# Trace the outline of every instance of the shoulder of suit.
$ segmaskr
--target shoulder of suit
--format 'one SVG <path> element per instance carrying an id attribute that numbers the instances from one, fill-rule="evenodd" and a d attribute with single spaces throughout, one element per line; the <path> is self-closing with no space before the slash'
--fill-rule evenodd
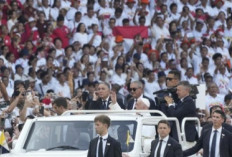
<path id="1" fill-rule="evenodd" d="M 188 96 L 183 99 L 185 100 L 192 100 L 194 99 L 190 96 Z"/>
<path id="2" fill-rule="evenodd" d="M 226 123 L 224 123 L 222 124 L 223 128 L 224 128 L 231 133 L 232 133 L 232 126 Z"/>
<path id="3" fill-rule="evenodd" d="M 108 138 L 107 142 L 108 141 L 109 142 L 120 143 L 118 141 L 109 135 Z"/>
<path id="4" fill-rule="evenodd" d="M 202 134 L 206 133 L 207 132 L 212 131 L 212 125 L 209 124 L 208 126 L 204 127 L 203 126 Z"/>
<path id="5" fill-rule="evenodd" d="M 224 127 L 222 127 L 222 132 L 223 134 L 227 134 L 231 136 L 232 138 L 232 133 Z"/>
<path id="6" fill-rule="evenodd" d="M 179 144 L 175 139 L 169 136 L 168 142 L 174 143 L 175 144 Z"/>
<path id="7" fill-rule="evenodd" d="M 91 143 L 98 140 L 98 137 L 93 138 L 90 142 L 91 142 Z"/>
<path id="8" fill-rule="evenodd" d="M 152 140 L 151 145 L 152 146 L 154 146 L 155 142 L 159 140 L 158 139 L 157 137 L 156 139 Z"/>

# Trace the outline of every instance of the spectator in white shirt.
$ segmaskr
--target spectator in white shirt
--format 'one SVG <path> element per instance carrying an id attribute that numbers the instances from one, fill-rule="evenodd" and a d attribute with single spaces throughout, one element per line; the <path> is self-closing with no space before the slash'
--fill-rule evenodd
<path id="1" fill-rule="evenodd" d="M 7 22 L 7 26 L 9 31 L 11 31 L 11 28 L 18 22 L 17 17 L 17 12 L 13 10 L 10 12 L 10 16 L 11 15 L 9 20 Z"/>
<path id="2" fill-rule="evenodd" d="M 102 41 L 102 33 L 99 32 L 99 26 L 96 24 L 92 24 L 92 34 L 91 32 L 88 36 L 88 41 L 90 42 L 87 42 L 91 45 L 95 46 L 96 47 L 100 46 L 100 45 Z"/>
<path id="3" fill-rule="evenodd" d="M 76 32 L 78 25 L 83 21 L 82 18 L 82 13 L 78 11 L 75 13 L 75 17 L 74 20 L 70 20 L 68 24 L 68 27 L 72 35 L 73 36 Z M 72 39 L 70 42 L 71 43 L 73 43 Z"/>
<path id="4" fill-rule="evenodd" d="M 79 1 L 73 1 L 72 6 L 68 11 L 66 15 L 66 19 L 69 21 L 73 21 L 75 16 L 75 13 L 78 11 L 80 11 L 83 15 L 85 12 L 79 8 Z"/>
<path id="5" fill-rule="evenodd" d="M 160 89 L 159 84 L 158 84 L 156 79 L 155 76 L 154 72 L 149 70 L 147 73 L 147 77 L 148 78 L 144 79 L 145 84 L 144 87 L 144 95 L 150 98 L 154 101 L 155 101 L 153 92 L 161 90 Z"/>
<path id="6" fill-rule="evenodd" d="M 14 91 L 13 87 L 11 87 L 9 81 L 10 81 L 8 77 L 4 76 L 2 78 L 2 82 L 3 82 L 6 88 L 7 93 L 9 98 L 11 98 Z"/>
<path id="7" fill-rule="evenodd" d="M 126 15 L 123 15 L 123 10 L 120 8 L 116 8 L 115 10 L 114 17 L 116 20 L 115 26 L 123 26 L 123 22 L 122 24 L 123 19 L 128 18 Z"/>
<path id="8" fill-rule="evenodd" d="M 51 17 L 53 21 L 56 21 L 59 14 L 59 10 L 61 9 L 61 0 L 54 0 L 54 2 L 51 9 L 50 13 L 50 17 Z"/>
<path id="9" fill-rule="evenodd" d="M 217 68 L 216 69 L 217 73 L 216 71 L 214 77 L 214 82 L 216 83 L 219 88 L 219 93 L 224 95 L 228 94 L 229 90 L 230 86 L 229 88 L 229 83 L 230 81 L 226 74 L 226 67 L 222 64 Z"/>
<path id="10" fill-rule="evenodd" d="M 164 24 L 164 20 L 162 16 L 157 16 L 156 19 L 154 26 L 152 22 L 151 26 L 152 25 L 151 29 L 152 37 L 153 37 L 152 40 L 153 38 L 152 43 L 152 48 L 155 49 L 156 43 L 161 37 L 168 38 L 170 37 L 170 33 L 168 29 Z"/>
<path id="11" fill-rule="evenodd" d="M 68 0 L 61 0 L 61 8 L 66 8 L 67 10 L 70 9 L 71 6 L 71 2 Z"/>
<path id="12" fill-rule="evenodd" d="M 193 74 L 193 69 L 194 68 L 191 67 L 187 68 L 185 76 L 185 80 L 189 82 L 189 83 L 195 85 L 193 84 L 198 84 L 198 80 L 197 79 Z"/>
<path id="13" fill-rule="evenodd" d="M 135 2 L 134 0 L 127 0 L 125 7 L 124 5 L 123 13 L 127 15 L 128 15 L 128 17 L 130 21 L 130 25 L 134 25 L 133 21 L 133 17 L 134 17 L 136 11 Z"/>
<path id="14" fill-rule="evenodd" d="M 27 75 L 24 74 L 24 67 L 23 69 L 22 65 L 19 64 L 15 66 L 15 72 L 16 70 L 15 79 L 14 77 L 15 81 L 18 80 L 24 81 L 28 79 Z"/>
<path id="15" fill-rule="evenodd" d="M 92 33 L 92 24 L 96 24 L 98 25 L 100 24 L 99 21 L 96 16 L 94 12 L 94 11 L 93 7 L 88 7 L 87 14 L 88 15 L 83 16 L 82 20 L 85 25 L 87 29 L 88 34 L 89 33 Z"/>
<path id="16" fill-rule="evenodd" d="M 36 85 L 35 86 L 35 90 L 38 91 L 39 95 L 42 95 L 40 96 L 44 97 L 48 90 L 53 89 L 54 89 L 55 86 L 56 85 L 51 82 L 51 77 L 47 71 L 43 71 L 40 73 L 40 77 L 41 81 L 38 81 Z"/>
<path id="17" fill-rule="evenodd" d="M 174 20 L 177 21 L 179 20 L 180 16 L 179 12 L 178 14 L 177 12 L 177 8 L 178 8 L 176 3 L 172 3 L 170 6 L 170 14 L 168 18 L 167 17 L 166 22 L 168 22 L 168 23 Z"/>
<path id="18" fill-rule="evenodd" d="M 86 27 L 84 23 L 79 23 L 78 28 L 77 26 L 76 32 L 73 37 L 72 42 L 73 42 L 77 41 L 81 43 L 81 47 L 82 46 L 88 43 L 88 35 L 86 29 Z"/>
<path id="19" fill-rule="evenodd" d="M 38 7 L 38 10 L 45 13 L 45 16 L 46 20 L 50 20 L 51 14 L 50 14 L 52 9 L 49 5 L 48 0 L 42 0 L 42 5 L 39 9 Z"/>
<path id="20" fill-rule="evenodd" d="M 193 35 L 197 41 L 201 41 L 202 35 L 206 32 L 203 31 L 204 21 L 199 19 L 196 21 L 195 31 L 194 29 L 193 34 Z"/>
<path id="21" fill-rule="evenodd" d="M 70 88 L 66 82 L 66 79 L 64 73 L 59 73 L 58 75 L 57 73 L 57 78 L 59 82 L 56 86 L 55 89 L 55 93 L 63 97 L 66 97 L 71 98 L 71 95 Z"/>
<path id="22" fill-rule="evenodd" d="M 232 41 L 231 42 L 232 34 L 232 18 L 230 17 L 228 17 L 226 21 L 227 25 L 224 31 L 224 34 L 226 38 L 230 38 L 230 44 Z"/>
<path id="23" fill-rule="evenodd" d="M 220 94 L 218 94 L 219 89 L 218 88 L 217 84 L 213 82 L 211 83 L 209 83 L 207 88 L 208 94 L 206 96 L 206 111 L 208 111 L 209 112 L 211 107 L 217 105 L 222 106 L 220 107 L 224 107 L 224 96 Z"/>
<path id="24" fill-rule="evenodd" d="M 114 84 L 116 84 L 116 83 L 122 87 L 122 86 L 126 85 L 126 81 L 130 81 L 127 79 L 127 74 L 125 73 L 123 73 L 123 66 L 122 66 L 118 64 L 116 64 L 115 68 L 115 72 L 111 78 L 111 82 Z"/>

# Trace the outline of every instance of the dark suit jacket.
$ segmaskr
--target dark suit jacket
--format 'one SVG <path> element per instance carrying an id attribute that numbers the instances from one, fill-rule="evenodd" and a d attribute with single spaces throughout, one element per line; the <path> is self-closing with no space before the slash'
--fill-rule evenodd
<path id="1" fill-rule="evenodd" d="M 169 136 L 168 142 L 164 151 L 164 157 L 183 157 L 183 154 L 181 146 L 178 142 L 171 137 Z M 157 139 L 152 141 L 151 146 L 151 152 L 149 157 L 154 157 L 154 154 L 159 141 L 158 137 Z"/>
<path id="2" fill-rule="evenodd" d="M 127 108 L 125 109 L 132 110 L 134 102 L 134 98 L 132 96 L 128 102 Z M 150 104 L 150 109 L 157 109 L 154 101 L 148 97 L 143 95 L 143 98 L 147 98 L 149 100 Z"/>
<path id="3" fill-rule="evenodd" d="M 108 137 L 105 150 L 104 157 L 122 157 L 122 154 L 121 147 L 120 143 L 110 136 L 108 136 Z M 88 156 L 86 157 L 96 157 L 97 147 L 98 137 L 91 140 L 89 147 Z"/>
<path id="4" fill-rule="evenodd" d="M 209 145 L 210 137 L 212 130 L 212 128 L 208 129 L 203 130 L 202 134 L 200 138 L 195 145 L 191 148 L 184 151 L 184 156 L 189 156 L 196 153 L 202 148 L 203 148 L 203 157 L 209 157 Z M 232 157 L 232 143 L 231 145 L 232 135 L 226 129 L 222 128 L 222 131 L 220 141 L 220 149 L 219 147 L 220 155 L 222 157 Z"/>
<path id="5" fill-rule="evenodd" d="M 103 103 L 101 98 L 98 98 L 97 101 L 93 101 L 89 102 L 90 104 L 89 103 L 89 108 L 87 109 L 92 110 L 103 110 L 104 108 L 103 107 Z M 121 99 L 117 99 L 117 102 L 122 109 L 125 109 L 125 107 Z M 108 107 L 111 102 L 112 102 L 110 96 L 109 99 L 107 103 Z"/>
<path id="6" fill-rule="evenodd" d="M 188 117 L 196 117 L 196 108 L 195 103 L 192 98 L 193 97 L 188 96 L 184 98 L 183 102 L 179 102 L 175 107 L 173 106 L 168 107 L 167 110 L 167 116 L 170 117 L 177 117 L 178 120 L 180 124 L 180 127 L 183 119 L 183 118 Z M 191 142 L 195 141 L 198 137 L 197 131 L 195 126 L 195 122 L 194 121 L 192 122 L 186 122 L 185 128 L 186 138 L 187 141 Z"/>

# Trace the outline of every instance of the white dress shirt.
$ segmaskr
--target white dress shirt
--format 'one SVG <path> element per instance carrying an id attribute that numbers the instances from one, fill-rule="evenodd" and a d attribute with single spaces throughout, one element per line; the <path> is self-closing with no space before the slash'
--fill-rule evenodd
<path id="1" fill-rule="evenodd" d="M 164 156 L 164 152 L 169 138 L 169 135 L 167 136 L 163 139 L 161 140 L 163 140 L 162 143 L 160 154 L 160 157 L 163 157 Z M 160 144 L 160 140 L 156 148 L 154 156 L 155 157 L 157 156 L 157 152 Z M 160 137 L 159 139 L 161 139 Z"/>
<path id="2" fill-rule="evenodd" d="M 210 136 L 209 147 L 209 155 L 211 152 L 211 147 L 214 134 L 214 131 L 217 130 L 216 146 L 215 151 L 215 155 L 216 157 L 220 157 L 220 149 L 219 151 L 220 145 L 220 141 L 222 129 L 222 127 L 218 128 L 220 129 L 216 129 L 212 128 L 212 131 Z"/>
<path id="3" fill-rule="evenodd" d="M 65 82 L 64 85 L 60 84 L 61 83 L 56 84 L 55 91 L 56 94 L 61 95 L 64 97 L 65 97 L 71 98 L 70 88 L 68 84 L 68 83 Z"/>
<path id="4" fill-rule="evenodd" d="M 102 141 L 103 145 L 102 149 L 103 147 L 103 155 L 104 157 L 105 149 L 108 137 L 108 132 L 106 135 L 102 136 Z M 98 141 L 97 146 L 96 157 L 98 157 L 98 150 L 100 141 L 100 137 L 101 137 L 100 135 Z"/>

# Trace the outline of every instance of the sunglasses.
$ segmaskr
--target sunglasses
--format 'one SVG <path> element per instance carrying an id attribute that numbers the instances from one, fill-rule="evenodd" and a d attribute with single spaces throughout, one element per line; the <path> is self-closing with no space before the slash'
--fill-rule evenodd
<path id="1" fill-rule="evenodd" d="M 130 92 L 131 91 L 135 92 L 138 88 L 130 88 Z"/>
<path id="2" fill-rule="evenodd" d="M 166 81 L 171 81 L 175 78 L 166 78 Z"/>

